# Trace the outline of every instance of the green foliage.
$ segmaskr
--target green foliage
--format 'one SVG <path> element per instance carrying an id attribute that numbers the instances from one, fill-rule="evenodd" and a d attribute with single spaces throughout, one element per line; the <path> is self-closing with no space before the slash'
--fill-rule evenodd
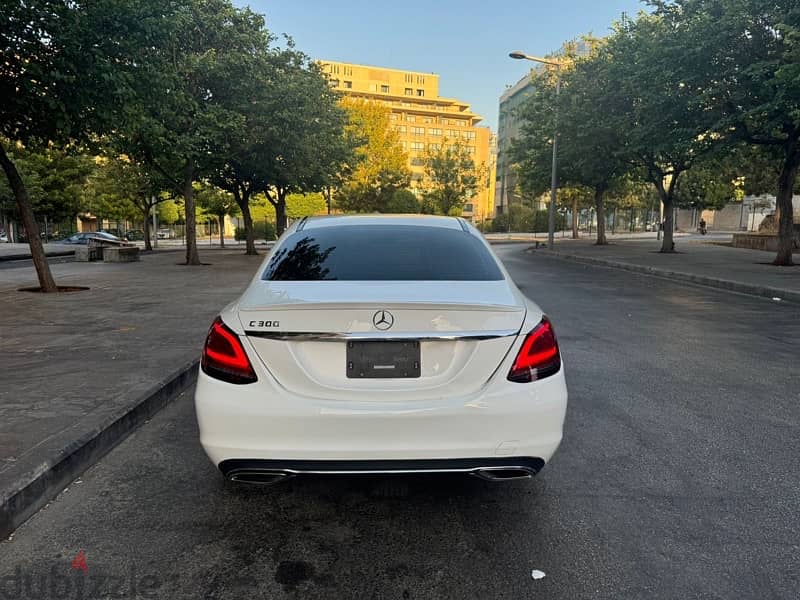
<path id="1" fill-rule="evenodd" d="M 271 221 L 262 221 L 254 221 L 253 226 L 253 233 L 256 239 L 263 239 L 267 241 L 271 241 L 276 239 L 276 230 L 275 223 Z M 247 239 L 247 233 L 244 227 L 237 227 L 235 230 L 235 240 L 239 241 L 243 241 Z"/>
<path id="2" fill-rule="evenodd" d="M 420 202 L 411 190 L 401 189 L 395 191 L 386 206 L 387 212 L 399 214 L 415 214 L 420 212 Z"/>
<path id="3" fill-rule="evenodd" d="M 344 137 L 352 144 L 357 144 L 354 153 L 354 160 L 345 179 L 339 184 L 336 196 L 336 206 L 342 210 L 350 212 L 392 212 L 389 207 L 396 191 L 407 188 L 410 181 L 410 174 L 407 164 L 407 156 L 400 145 L 399 134 L 390 126 L 389 109 L 376 103 L 358 99 L 343 97 L 340 102 L 347 112 L 349 120 L 344 132 Z"/>
<path id="4" fill-rule="evenodd" d="M 542 210 L 536 211 L 526 206 L 512 204 L 509 208 L 509 213 L 498 214 L 493 220 L 490 226 L 490 231 L 497 232 L 548 232 L 549 217 L 547 210 Z M 556 217 L 556 230 L 564 229 L 566 225 L 566 220 L 564 216 L 557 212 Z M 510 213 L 511 226 L 509 230 L 509 214 Z"/>
<path id="5" fill-rule="evenodd" d="M 442 214 L 460 214 L 464 204 L 475 195 L 486 175 L 484 167 L 476 167 L 474 160 L 467 147 L 457 141 L 452 144 L 445 140 L 439 150 L 429 150 L 425 157 L 425 179 L 426 197 L 436 208 L 436 212 Z"/>
<path id="6" fill-rule="evenodd" d="M 157 219 L 160 224 L 173 224 L 181 222 L 184 222 L 183 202 L 173 199 L 167 199 L 157 205 Z"/>
<path id="7" fill-rule="evenodd" d="M 8 155 L 20 172 L 28 193 L 33 211 L 40 221 L 46 216 L 50 221 L 60 221 L 74 218 L 85 208 L 84 188 L 95 167 L 92 158 L 80 153 L 75 148 L 69 148 L 65 151 L 54 146 L 36 150 L 31 150 L 19 145 L 9 147 Z M 18 217 L 16 199 L 5 177 L 0 182 L 0 207 L 3 211 Z"/>
<path id="8" fill-rule="evenodd" d="M 212 215 L 219 218 L 223 218 L 227 215 L 232 216 L 239 214 L 239 208 L 232 194 L 207 183 L 195 183 L 195 190 L 198 206 L 204 214 Z"/>

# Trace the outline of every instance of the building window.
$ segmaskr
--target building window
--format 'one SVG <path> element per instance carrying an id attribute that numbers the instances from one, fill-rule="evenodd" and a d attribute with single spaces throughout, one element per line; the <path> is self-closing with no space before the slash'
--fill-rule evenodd
<path id="1" fill-rule="evenodd" d="M 441 144 L 437 143 L 430 143 L 429 146 L 429 150 L 434 151 L 440 151 L 441 149 Z"/>
<path id="2" fill-rule="evenodd" d="M 395 125 L 394 128 L 397 132 L 402 133 L 406 133 L 406 129 L 407 130 L 405 125 Z"/>
<path id="3" fill-rule="evenodd" d="M 343 87 L 346 89 L 352 89 L 352 81 L 348 81 L 346 79 L 343 83 Z"/>
<path id="4" fill-rule="evenodd" d="M 447 135 L 452 138 L 458 138 L 459 136 L 459 131 L 457 130 L 447 130 Z"/>
<path id="5" fill-rule="evenodd" d="M 471 146 L 467 146 L 466 149 L 467 154 L 472 155 L 476 154 L 475 153 L 475 147 Z"/>
<path id="6" fill-rule="evenodd" d="M 417 83 L 420 84 L 424 84 L 425 82 L 425 77 L 421 75 L 418 75 L 417 78 Z"/>
<path id="7" fill-rule="evenodd" d="M 406 115 L 406 121 L 409 122 L 415 122 L 415 115 Z"/>
<path id="8" fill-rule="evenodd" d="M 424 135 L 425 131 L 425 127 L 413 127 L 412 130 L 412 134 L 415 135 Z"/>
<path id="9" fill-rule="evenodd" d="M 332 79 L 330 80 L 329 81 L 330 87 L 339 87 L 339 85 L 340 81 L 337 79 Z"/>
<path id="10" fill-rule="evenodd" d="M 436 136 L 441 136 L 442 134 L 442 129 L 438 128 L 429 128 L 428 131 L 429 135 Z"/>
<path id="11" fill-rule="evenodd" d="M 416 92 L 417 96 L 420 97 L 424 97 L 424 89 L 417 89 Z"/>
<path id="12" fill-rule="evenodd" d="M 473 212 L 473 204 L 471 203 L 468 203 L 464 204 L 464 212 Z"/>
<path id="13" fill-rule="evenodd" d="M 449 124 L 448 123 L 448 119 L 446 118 L 441 118 L 440 120 L 440 124 L 445 125 Z"/>
<path id="14" fill-rule="evenodd" d="M 352 76 L 353 72 L 352 67 L 346 66 L 344 67 L 343 68 L 343 74 L 348 76 Z"/>
<path id="15" fill-rule="evenodd" d="M 476 132 L 472 131 L 467 131 L 463 132 L 464 139 L 474 140 L 476 137 Z"/>
<path id="16" fill-rule="evenodd" d="M 412 96 L 413 94 L 413 89 L 411 88 L 405 88 L 404 93 L 407 96 Z"/>
<path id="17" fill-rule="evenodd" d="M 466 121 L 462 119 L 460 119 L 456 121 L 456 125 L 457 124 L 461 126 L 465 126 L 466 125 Z"/>
<path id="18" fill-rule="evenodd" d="M 429 124 L 434 122 L 433 118 L 429 117 L 424 117 L 423 119 L 423 123 Z"/>
<path id="19" fill-rule="evenodd" d="M 390 113 L 389 117 L 390 119 L 390 120 L 394 121 L 398 120 L 398 115 L 395 113 Z"/>
<path id="20" fill-rule="evenodd" d="M 413 166 L 424 166 L 425 161 L 422 158 L 416 157 L 415 158 L 411 158 L 410 163 Z"/>
<path id="21" fill-rule="evenodd" d="M 422 142 L 412 142 L 411 145 L 411 149 L 416 151 L 420 151 L 424 150 L 424 143 Z"/>
<path id="22" fill-rule="evenodd" d="M 406 73 L 404 77 L 406 83 L 412 83 L 413 81 L 413 75 L 409 73 Z"/>
<path id="23" fill-rule="evenodd" d="M 407 143 L 405 141 L 401 141 L 400 143 L 401 147 L 404 151 L 407 150 Z"/>
<path id="24" fill-rule="evenodd" d="M 381 92 L 384 93 L 389 93 L 389 85 L 381 85 Z"/>

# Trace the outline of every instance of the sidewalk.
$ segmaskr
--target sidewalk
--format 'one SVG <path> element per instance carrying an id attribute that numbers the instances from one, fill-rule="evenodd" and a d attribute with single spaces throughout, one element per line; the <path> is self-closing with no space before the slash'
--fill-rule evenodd
<path id="1" fill-rule="evenodd" d="M 534 252 L 582 262 L 617 268 L 764 297 L 800 302 L 800 267 L 776 267 L 771 265 L 775 253 L 731 247 L 707 242 L 707 238 L 689 237 L 676 237 L 676 254 L 663 254 L 659 252 L 661 242 L 654 239 L 611 239 L 608 246 L 596 246 L 591 238 L 576 240 L 558 238 L 554 252 L 544 249 L 530 250 Z M 795 253 L 795 260 L 800 264 L 800 254 Z"/>
<path id="2" fill-rule="evenodd" d="M 88 291 L 47 295 L 17 291 L 19 287 L 35 285 L 36 277 L 32 266 L 0 270 L 0 326 L 2 345 L 0 362 L 0 537 L 6 536 L 130 431 L 192 382 L 206 330 L 217 313 L 245 287 L 265 255 L 246 257 L 241 250 L 201 251 L 201 259 L 211 266 L 189 267 L 176 265 L 180 258 L 174 251 L 145 255 L 137 263 L 62 263 L 50 265 L 58 284 L 91 287 Z"/>

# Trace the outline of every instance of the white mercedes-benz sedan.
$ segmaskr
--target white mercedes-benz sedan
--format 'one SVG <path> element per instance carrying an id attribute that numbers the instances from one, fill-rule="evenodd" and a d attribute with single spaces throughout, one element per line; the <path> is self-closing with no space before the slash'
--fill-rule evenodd
<path id="1" fill-rule="evenodd" d="M 298 474 L 423 473 L 461 472 L 496 481 L 534 476 L 552 456 L 561 441 L 567 401 L 564 369 L 553 326 L 540 309 L 519 291 L 480 233 L 463 219 L 450 217 L 369 215 L 307 218 L 292 226 L 274 246 L 245 292 L 221 312 L 207 334 L 195 396 L 201 443 L 211 460 L 229 480 L 268 484 Z"/>

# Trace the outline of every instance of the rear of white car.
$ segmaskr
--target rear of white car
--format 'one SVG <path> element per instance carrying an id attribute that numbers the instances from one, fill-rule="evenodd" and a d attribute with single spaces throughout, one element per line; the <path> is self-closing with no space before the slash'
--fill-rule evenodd
<path id="1" fill-rule="evenodd" d="M 560 355 L 553 328 L 537 306 L 520 294 L 477 230 L 456 218 L 351 216 L 304 220 L 281 238 L 244 294 L 221 313 L 208 334 L 195 396 L 202 445 L 213 462 L 232 480 L 267 483 L 299 473 L 469 472 L 491 479 L 532 476 L 550 459 L 561 439 L 567 395 Z"/>

